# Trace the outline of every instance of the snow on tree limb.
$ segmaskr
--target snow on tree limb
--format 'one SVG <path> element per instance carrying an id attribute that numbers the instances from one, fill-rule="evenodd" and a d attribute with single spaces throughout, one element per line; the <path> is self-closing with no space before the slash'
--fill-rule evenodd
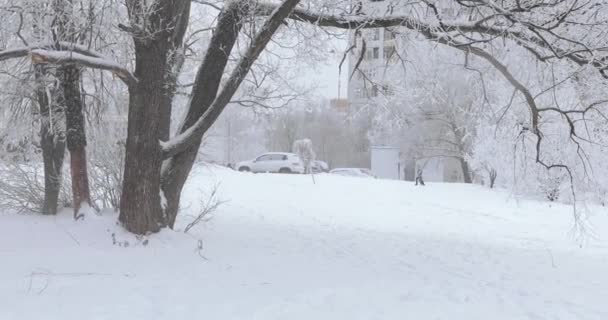
<path id="1" fill-rule="evenodd" d="M 6 60 L 8 59 L 24 57 L 28 55 L 30 51 L 40 49 L 51 50 L 68 51 L 72 51 L 86 56 L 99 58 L 103 58 L 103 55 L 91 50 L 86 47 L 79 44 L 68 42 L 61 41 L 56 43 L 46 43 L 25 47 L 21 47 L 10 49 L 0 51 L 0 61 Z"/>
<path id="2" fill-rule="evenodd" d="M 53 51 L 41 49 L 37 49 L 35 50 L 31 50 L 31 58 L 33 63 L 40 64 L 77 64 L 86 67 L 110 71 L 116 75 L 129 86 L 136 83 L 138 81 L 132 73 L 116 63 L 107 59 L 89 56 L 70 51 Z"/>
<path id="3" fill-rule="evenodd" d="M 438 22 L 429 22 L 406 15 L 373 16 L 361 14 L 332 15 L 299 8 L 294 9 L 288 18 L 294 20 L 308 23 L 322 27 L 330 27 L 350 30 L 372 28 L 403 27 L 421 33 L 432 33 L 439 37 L 428 39 L 437 42 L 441 38 L 455 39 L 465 34 L 475 34 L 480 37 L 464 36 L 469 42 L 459 44 L 466 46 L 478 43 L 483 43 L 496 38 L 508 38 L 531 53 L 538 59 L 542 61 L 553 59 L 567 59 L 581 66 L 588 64 L 593 65 L 604 77 L 608 79 L 608 58 L 596 55 L 596 51 L 605 51 L 606 47 L 596 48 L 591 48 L 571 37 L 565 36 L 556 32 L 557 27 L 566 21 L 569 16 L 578 11 L 581 7 L 569 7 L 561 12 L 562 19 L 550 26 L 531 22 L 519 15 L 532 13 L 534 9 L 542 10 L 542 7 L 535 6 L 523 8 L 522 6 L 506 9 L 496 5 L 492 1 L 476 0 L 477 4 L 490 9 L 494 12 L 476 21 L 464 22 L 444 22 L 438 16 Z M 267 3 L 261 3 L 256 5 L 256 14 L 267 15 L 275 8 L 277 4 Z M 501 16 L 508 20 L 508 24 L 495 23 Z M 454 43 L 447 41 L 445 45 L 456 47 Z"/>
<path id="4" fill-rule="evenodd" d="M 22 47 L 0 51 L 0 61 L 17 58 L 30 57 L 33 63 L 38 64 L 77 64 L 86 67 L 110 71 L 119 77 L 128 87 L 137 82 L 137 80 L 131 72 L 102 55 L 77 44 L 66 42 L 60 42 L 56 44 L 45 44 L 28 47 Z"/>

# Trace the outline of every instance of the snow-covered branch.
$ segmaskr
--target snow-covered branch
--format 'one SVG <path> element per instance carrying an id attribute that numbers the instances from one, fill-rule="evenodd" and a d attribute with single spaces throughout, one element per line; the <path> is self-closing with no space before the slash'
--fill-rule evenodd
<path id="1" fill-rule="evenodd" d="M 86 67 L 111 71 L 129 86 L 130 86 L 138 81 L 131 72 L 113 61 L 96 52 L 90 50 L 80 45 L 67 42 L 60 42 L 56 44 L 45 44 L 26 47 L 21 47 L 0 51 L 0 61 L 17 58 L 31 57 L 33 63 L 40 64 L 77 64 Z"/>
<path id="2" fill-rule="evenodd" d="M 24 47 L 19 47 L 0 51 L 0 61 L 16 58 L 20 58 L 29 55 L 29 51 L 40 49 L 47 50 L 70 51 L 78 53 L 86 56 L 99 58 L 103 58 L 103 55 L 87 48 L 87 47 L 74 43 L 61 41 L 56 43 L 46 43 Z"/>
<path id="3" fill-rule="evenodd" d="M 518 15 L 526 14 L 531 15 L 534 9 L 542 9 L 535 6 L 528 8 L 517 7 L 508 10 L 495 5 L 489 6 L 495 13 L 471 22 L 447 22 L 440 20 L 433 22 L 428 22 L 406 14 L 401 15 L 375 16 L 360 14 L 354 14 L 332 15 L 299 8 L 294 9 L 288 18 L 294 20 L 308 23 L 322 27 L 330 27 L 351 30 L 373 28 L 404 27 L 417 32 L 436 34 L 437 38 L 429 38 L 429 40 L 439 42 L 440 37 L 454 39 L 459 37 L 467 39 L 468 43 L 459 43 L 465 46 L 477 43 L 484 43 L 496 38 L 508 38 L 527 50 L 540 60 L 545 61 L 552 59 L 567 59 L 579 65 L 592 65 L 598 69 L 604 77 L 608 77 L 608 59 L 597 55 L 597 51 L 605 51 L 606 47 L 591 48 L 572 37 L 557 33 L 555 29 L 580 7 L 570 7 L 560 13 L 561 18 L 557 23 L 549 28 L 544 25 L 533 23 L 525 19 L 520 19 Z M 276 8 L 276 4 L 268 3 L 261 3 L 256 6 L 257 14 L 266 15 Z M 496 21 L 497 17 L 506 17 L 509 23 L 500 23 Z M 447 41 L 446 45 L 455 46 L 455 44 Z M 471 35 L 479 35 L 478 39 Z M 485 0 L 479 3 L 486 4 Z"/>
<path id="4" fill-rule="evenodd" d="M 77 64 L 86 67 L 110 71 L 121 79 L 128 87 L 134 84 L 138 81 L 131 72 L 114 62 L 110 60 L 102 58 L 87 56 L 79 53 L 68 51 L 53 51 L 41 49 L 31 50 L 31 57 L 33 62 L 39 64 Z"/>

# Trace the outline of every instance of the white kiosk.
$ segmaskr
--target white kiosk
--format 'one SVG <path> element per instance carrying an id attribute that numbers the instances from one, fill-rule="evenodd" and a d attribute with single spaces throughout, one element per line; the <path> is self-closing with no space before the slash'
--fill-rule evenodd
<path id="1" fill-rule="evenodd" d="M 400 163 L 400 153 L 399 148 L 387 146 L 373 146 L 370 148 L 371 160 L 371 170 L 373 174 L 379 178 L 386 179 L 394 179 L 399 180 L 402 175 L 402 169 Z"/>

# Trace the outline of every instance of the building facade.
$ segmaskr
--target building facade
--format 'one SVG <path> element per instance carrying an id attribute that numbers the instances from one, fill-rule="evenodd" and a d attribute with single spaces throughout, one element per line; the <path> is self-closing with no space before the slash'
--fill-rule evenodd
<path id="1" fill-rule="evenodd" d="M 393 79 L 398 76 L 400 58 L 396 49 L 401 41 L 396 32 L 390 28 L 375 28 L 352 31 L 350 35 L 350 44 L 351 50 L 348 57 L 350 74 L 347 94 L 350 108 L 356 110 L 369 103 L 369 100 L 377 97 L 382 94 L 391 95 L 396 90 L 394 81 L 388 81 L 389 76 Z M 395 9 L 394 1 L 383 0 L 377 1 L 368 0 L 360 2 L 356 5 L 368 16 L 383 15 L 391 8 Z"/>
<path id="2" fill-rule="evenodd" d="M 351 31 L 350 38 L 348 61 L 349 65 L 348 100 L 348 113 L 372 117 L 374 113 L 374 101 L 379 98 L 392 98 L 396 92 L 405 90 L 405 75 L 404 53 L 400 53 L 405 46 L 406 37 L 399 35 L 404 31 L 397 28 L 377 28 Z M 462 171 L 458 162 L 452 158 L 436 157 L 432 155 L 422 156 L 424 152 L 411 145 L 404 145 L 395 139 L 395 134 L 379 135 L 370 137 L 368 148 L 377 147 L 400 146 L 400 160 L 399 167 L 401 171 L 399 177 L 408 180 L 414 180 L 416 170 L 423 170 L 429 181 L 462 182 Z M 354 12 L 361 12 L 369 16 L 379 16 L 403 14 L 414 9 L 414 5 L 405 6 L 401 0 L 363 0 L 355 4 Z M 449 8 L 443 8 L 442 15 L 450 16 Z M 373 159 L 373 152 L 367 151 L 367 157 Z M 425 130 L 434 130 L 432 125 L 426 125 Z M 422 15 L 435 14 L 432 12 L 423 12 Z M 381 127 L 375 130 L 382 131 Z"/>

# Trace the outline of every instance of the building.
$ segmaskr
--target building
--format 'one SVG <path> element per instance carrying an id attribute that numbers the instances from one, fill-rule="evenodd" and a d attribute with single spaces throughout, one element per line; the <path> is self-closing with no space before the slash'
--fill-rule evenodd
<path id="1" fill-rule="evenodd" d="M 351 32 L 350 39 L 351 45 L 355 45 L 348 55 L 349 69 L 352 75 L 348 84 L 348 100 L 351 109 L 356 110 L 368 103 L 370 98 L 377 98 L 380 94 L 391 95 L 395 89 L 395 83 L 389 83 L 387 77 L 390 73 L 392 79 L 396 71 L 398 72 L 400 60 L 396 49 L 400 40 L 395 31 L 390 28 L 376 28 L 372 29 L 365 29 L 355 32 Z M 387 8 L 392 7 L 394 1 L 382 0 L 368 0 L 360 2 L 361 10 L 369 15 L 378 15 L 386 12 Z"/>
<path id="2" fill-rule="evenodd" d="M 373 102 L 376 97 L 392 97 L 397 92 L 405 88 L 400 80 L 405 78 L 405 70 L 402 63 L 402 56 L 399 52 L 405 47 L 405 37 L 399 36 L 404 30 L 397 28 L 376 28 L 352 31 L 350 35 L 350 44 L 351 50 L 348 55 L 349 71 L 353 75 L 349 77 L 347 97 L 348 103 L 348 113 L 373 117 Z M 400 145 L 400 163 L 392 166 L 399 167 L 399 173 L 389 176 L 409 180 L 414 180 L 416 170 L 423 169 L 423 175 L 428 177 L 427 181 L 438 181 L 453 182 L 462 181 L 462 172 L 457 161 L 451 158 L 442 157 L 420 157 L 421 152 L 411 145 L 404 145 L 395 139 L 395 135 L 387 134 L 380 137 L 371 137 L 369 142 L 370 148 L 366 153 L 371 167 L 379 159 L 385 159 L 379 156 L 379 150 L 385 150 L 389 146 Z M 356 4 L 354 11 L 360 11 L 370 16 L 381 16 L 389 12 L 394 15 L 415 9 L 413 5 L 405 6 L 398 0 L 363 0 Z M 451 12 L 451 8 L 447 7 L 441 9 L 441 15 L 445 17 L 452 17 L 456 15 Z M 428 18 L 433 19 L 434 12 L 426 12 Z M 426 130 L 434 130 L 431 125 Z M 398 171 L 391 169 L 390 173 Z M 384 168 L 384 164 L 378 166 Z"/>
<path id="3" fill-rule="evenodd" d="M 347 113 L 348 111 L 348 99 L 331 99 L 329 103 L 331 108 L 336 111 L 343 113 Z"/>

